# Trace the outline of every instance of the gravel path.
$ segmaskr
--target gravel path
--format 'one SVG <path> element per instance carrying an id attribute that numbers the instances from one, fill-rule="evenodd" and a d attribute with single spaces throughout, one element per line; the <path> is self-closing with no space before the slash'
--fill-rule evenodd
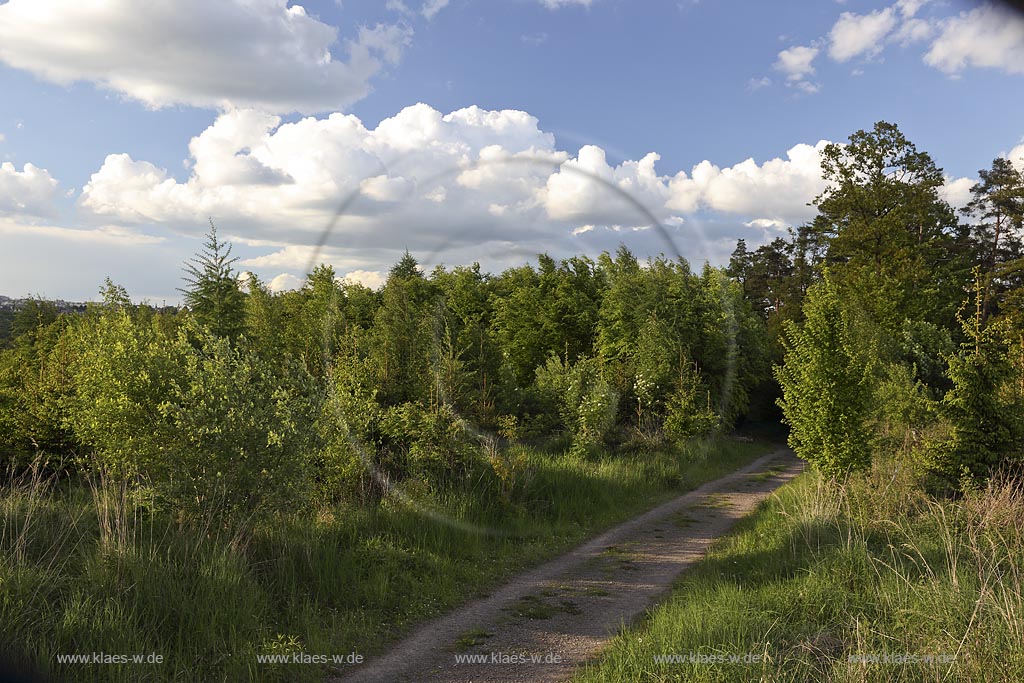
<path id="1" fill-rule="evenodd" d="M 519 576 L 490 594 L 419 627 L 390 651 L 332 679 L 333 683 L 427 683 L 552 682 L 568 680 L 577 666 L 594 657 L 623 626 L 632 623 L 668 591 L 679 573 L 702 558 L 710 544 L 751 511 L 770 493 L 800 472 L 803 464 L 788 449 L 778 450 L 731 474 L 707 484 L 609 530 L 564 555 Z"/>

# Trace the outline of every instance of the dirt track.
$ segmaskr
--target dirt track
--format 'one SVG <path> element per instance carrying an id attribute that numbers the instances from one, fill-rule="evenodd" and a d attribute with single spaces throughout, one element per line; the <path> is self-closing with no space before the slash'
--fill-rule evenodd
<path id="1" fill-rule="evenodd" d="M 564 555 L 519 576 L 490 594 L 421 626 L 385 654 L 330 680 L 336 683 L 446 682 L 552 682 L 567 680 L 580 664 L 596 656 L 623 625 L 628 625 L 667 592 L 680 572 L 701 559 L 710 544 L 751 511 L 770 493 L 800 472 L 802 465 L 788 449 L 778 450 L 731 474 L 707 484 L 609 530 Z M 484 661 L 466 662 L 470 655 L 478 655 Z"/>

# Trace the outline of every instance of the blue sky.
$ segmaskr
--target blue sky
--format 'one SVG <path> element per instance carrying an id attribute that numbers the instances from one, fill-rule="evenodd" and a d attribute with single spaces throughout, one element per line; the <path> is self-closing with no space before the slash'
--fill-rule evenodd
<path id="1" fill-rule="evenodd" d="M 647 223 L 651 214 L 665 225 L 682 254 L 694 262 L 723 263 L 738 237 L 760 244 L 811 217 L 807 204 L 822 187 L 816 164 L 820 147 L 882 119 L 895 122 L 946 171 L 948 200 L 962 204 L 973 177 L 997 155 L 1024 158 L 1024 19 L 992 4 L 943 0 L 742 2 L 738 0 L 438 0 L 370 1 L 201 0 L 83 3 L 72 0 L 7 0 L 0 13 L 0 294 L 88 299 L 108 275 L 138 298 L 175 301 L 182 261 L 195 251 L 211 217 L 233 242 L 241 270 L 251 270 L 276 288 L 296 287 L 311 260 L 331 262 L 341 274 L 374 286 L 406 247 L 427 265 L 478 262 L 497 271 L 544 250 L 556 256 L 613 249 L 621 241 L 643 255 L 672 250 Z M 321 251 L 313 248 L 342 198 L 358 193 Z M 647 209 L 643 214 L 622 200 L 623 192 Z"/>

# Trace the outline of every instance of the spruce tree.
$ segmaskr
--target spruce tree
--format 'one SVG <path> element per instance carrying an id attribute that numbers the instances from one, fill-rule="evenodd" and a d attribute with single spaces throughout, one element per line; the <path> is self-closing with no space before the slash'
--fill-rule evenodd
<path id="1" fill-rule="evenodd" d="M 185 288 L 179 290 L 183 295 L 184 302 L 198 323 L 217 336 L 235 340 L 245 329 L 245 298 L 239 287 L 233 265 L 238 259 L 231 257 L 231 244 L 219 240 L 216 227 L 211 219 L 210 229 L 201 252 L 186 264 Z"/>

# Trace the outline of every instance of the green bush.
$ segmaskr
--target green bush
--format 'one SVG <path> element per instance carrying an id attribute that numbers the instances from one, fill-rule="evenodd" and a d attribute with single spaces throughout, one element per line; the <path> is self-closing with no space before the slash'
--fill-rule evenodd
<path id="1" fill-rule="evenodd" d="M 67 462 L 67 455 L 77 447 L 74 437 L 63 418 L 63 405 L 72 391 L 71 370 L 75 349 L 69 342 L 68 328 L 71 323 L 70 318 L 62 317 L 57 321 L 23 334 L 14 341 L 12 348 L 0 350 L 0 470 L 9 466 L 20 469 L 39 461 L 46 461 L 56 469 Z"/>
<path id="2" fill-rule="evenodd" d="M 173 447 L 174 435 L 168 423 L 160 417 L 158 408 L 166 400 L 172 389 L 182 381 L 184 358 L 190 350 L 176 339 L 164 337 L 151 326 L 137 324 L 127 306 L 109 303 L 69 331 L 76 353 L 70 372 L 74 391 L 64 402 L 64 421 L 84 447 L 92 465 L 117 478 L 132 479 L 151 474 L 154 468 L 161 467 L 165 456 Z"/>
<path id="3" fill-rule="evenodd" d="M 333 369 L 315 429 L 321 438 L 320 448 L 313 454 L 313 477 L 320 499 L 326 502 L 334 502 L 349 497 L 369 503 L 379 492 L 373 473 L 375 459 L 374 432 L 380 420 L 382 410 L 375 399 L 376 393 L 358 381 L 358 374 L 346 363 L 341 363 Z"/>
<path id="4" fill-rule="evenodd" d="M 243 339 L 233 348 L 229 339 L 216 337 L 191 322 L 170 337 L 158 333 L 153 326 L 134 320 L 127 306 L 109 306 L 76 329 L 77 356 L 73 368 L 74 393 L 65 402 L 65 421 L 87 450 L 91 466 L 116 479 L 134 482 L 137 489 L 151 489 L 162 503 L 186 514 L 241 515 L 250 518 L 293 507 L 308 499 L 310 453 L 315 449 L 313 419 L 318 394 L 306 371 L 291 361 L 272 364 L 249 349 Z"/>
<path id="5" fill-rule="evenodd" d="M 610 384 L 602 378 L 598 362 L 594 359 L 583 359 L 572 365 L 565 364 L 558 358 L 553 356 L 537 370 L 537 387 L 558 405 L 560 416 L 564 425 L 570 432 L 572 439 L 572 450 L 579 453 L 586 452 L 599 445 L 614 424 L 619 397 Z"/>
<path id="6" fill-rule="evenodd" d="M 474 462 L 482 459 L 478 445 L 449 406 L 442 405 L 427 409 L 417 403 L 405 403 L 388 409 L 381 415 L 377 444 L 377 460 L 382 471 L 389 479 L 400 480 L 413 478 L 442 487 L 462 480 Z"/>
<path id="7" fill-rule="evenodd" d="M 184 377 L 172 387 L 159 411 L 173 432 L 170 449 L 153 473 L 159 490 L 183 511 L 199 513 L 206 511 L 233 516 L 258 517 L 299 507 L 310 502 L 312 454 L 319 448 L 314 426 L 320 403 L 319 391 L 304 367 L 288 358 L 274 365 L 251 350 L 242 340 L 233 347 L 229 339 L 196 330 L 198 344 L 184 358 Z M 187 344 L 183 334 L 179 336 L 179 347 Z"/>
<path id="8" fill-rule="evenodd" d="M 705 386 L 698 370 L 689 363 L 683 362 L 680 367 L 675 389 L 666 401 L 666 412 L 664 426 L 666 432 L 674 437 L 684 439 L 709 433 L 719 425 L 721 419 L 711 407 L 710 392 Z"/>
<path id="9" fill-rule="evenodd" d="M 835 477 L 870 466 L 872 432 L 868 423 L 872 415 L 873 373 L 873 345 L 856 316 L 843 302 L 835 283 L 826 272 L 825 280 L 809 289 L 804 306 L 806 319 L 802 326 L 787 320 L 783 365 L 774 368 L 783 393 L 779 403 L 784 415 L 784 422 L 790 426 L 789 444 L 800 457 L 810 462 L 828 476 Z"/>
<path id="10" fill-rule="evenodd" d="M 887 364 L 882 371 L 882 376 L 875 393 L 876 402 L 879 408 L 876 422 L 874 426 L 876 444 L 885 452 L 913 455 L 918 453 L 926 434 L 930 433 L 938 426 L 937 401 L 933 399 L 931 389 L 919 378 L 917 366 L 898 362 Z"/>

